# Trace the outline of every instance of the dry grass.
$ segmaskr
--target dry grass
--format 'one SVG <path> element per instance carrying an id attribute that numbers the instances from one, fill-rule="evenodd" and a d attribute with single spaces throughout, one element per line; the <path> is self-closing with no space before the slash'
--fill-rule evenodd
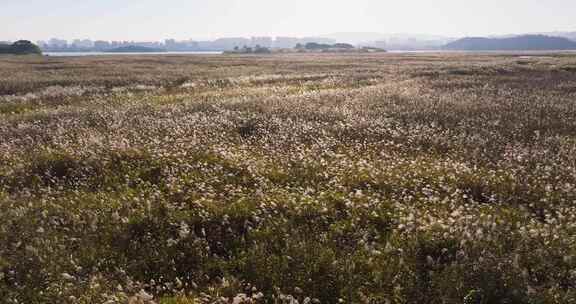
<path id="1" fill-rule="evenodd" d="M 573 303 L 576 299 L 576 59 L 575 55 L 522 56 L 490 54 L 340 55 L 293 54 L 265 56 L 169 56 L 58 58 L 0 57 L 0 297 L 6 303 L 144 303 L 153 298 L 161 303 L 466 303 Z"/>

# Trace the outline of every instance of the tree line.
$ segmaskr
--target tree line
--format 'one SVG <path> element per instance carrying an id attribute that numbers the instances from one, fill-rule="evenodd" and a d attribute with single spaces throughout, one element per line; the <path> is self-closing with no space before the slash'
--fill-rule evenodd
<path id="1" fill-rule="evenodd" d="M 31 42 L 27 40 L 20 40 L 10 44 L 0 44 L 0 54 L 14 54 L 19 55 L 38 54 L 42 54 L 41 50 L 38 46 Z"/>

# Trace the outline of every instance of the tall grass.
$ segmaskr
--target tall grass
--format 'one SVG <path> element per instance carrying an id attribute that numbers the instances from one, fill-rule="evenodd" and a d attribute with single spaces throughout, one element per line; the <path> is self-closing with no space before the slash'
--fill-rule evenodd
<path id="1" fill-rule="evenodd" d="M 494 303 L 571 303 L 576 301 L 576 77 L 576 56 L 556 55 L 520 59 L 513 55 L 398 55 L 294 54 L 269 56 L 169 56 L 58 58 L 0 58 L 0 299 L 6 303 Z"/>

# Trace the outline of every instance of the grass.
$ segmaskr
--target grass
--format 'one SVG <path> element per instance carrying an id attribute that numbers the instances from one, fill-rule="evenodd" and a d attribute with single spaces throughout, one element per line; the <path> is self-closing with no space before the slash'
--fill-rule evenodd
<path id="1" fill-rule="evenodd" d="M 576 86 L 576 56 L 560 54 L 527 58 L 510 54 L 289 54 L 265 56 L 115 56 L 64 58 L 4 56 L 0 62 L 0 298 L 7 303 L 312 303 L 576 303 Z"/>

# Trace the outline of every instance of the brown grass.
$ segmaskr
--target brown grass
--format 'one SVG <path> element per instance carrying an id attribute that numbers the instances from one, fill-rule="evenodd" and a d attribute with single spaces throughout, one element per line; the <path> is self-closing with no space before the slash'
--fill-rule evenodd
<path id="1" fill-rule="evenodd" d="M 563 54 L 529 56 L 506 54 L 291 54 L 263 56 L 113 56 L 65 58 L 0 56 L 0 298 L 7 303 L 108 303 L 155 300 L 165 303 L 389 303 L 568 303 L 576 300 L 576 87 L 576 56 Z"/>

